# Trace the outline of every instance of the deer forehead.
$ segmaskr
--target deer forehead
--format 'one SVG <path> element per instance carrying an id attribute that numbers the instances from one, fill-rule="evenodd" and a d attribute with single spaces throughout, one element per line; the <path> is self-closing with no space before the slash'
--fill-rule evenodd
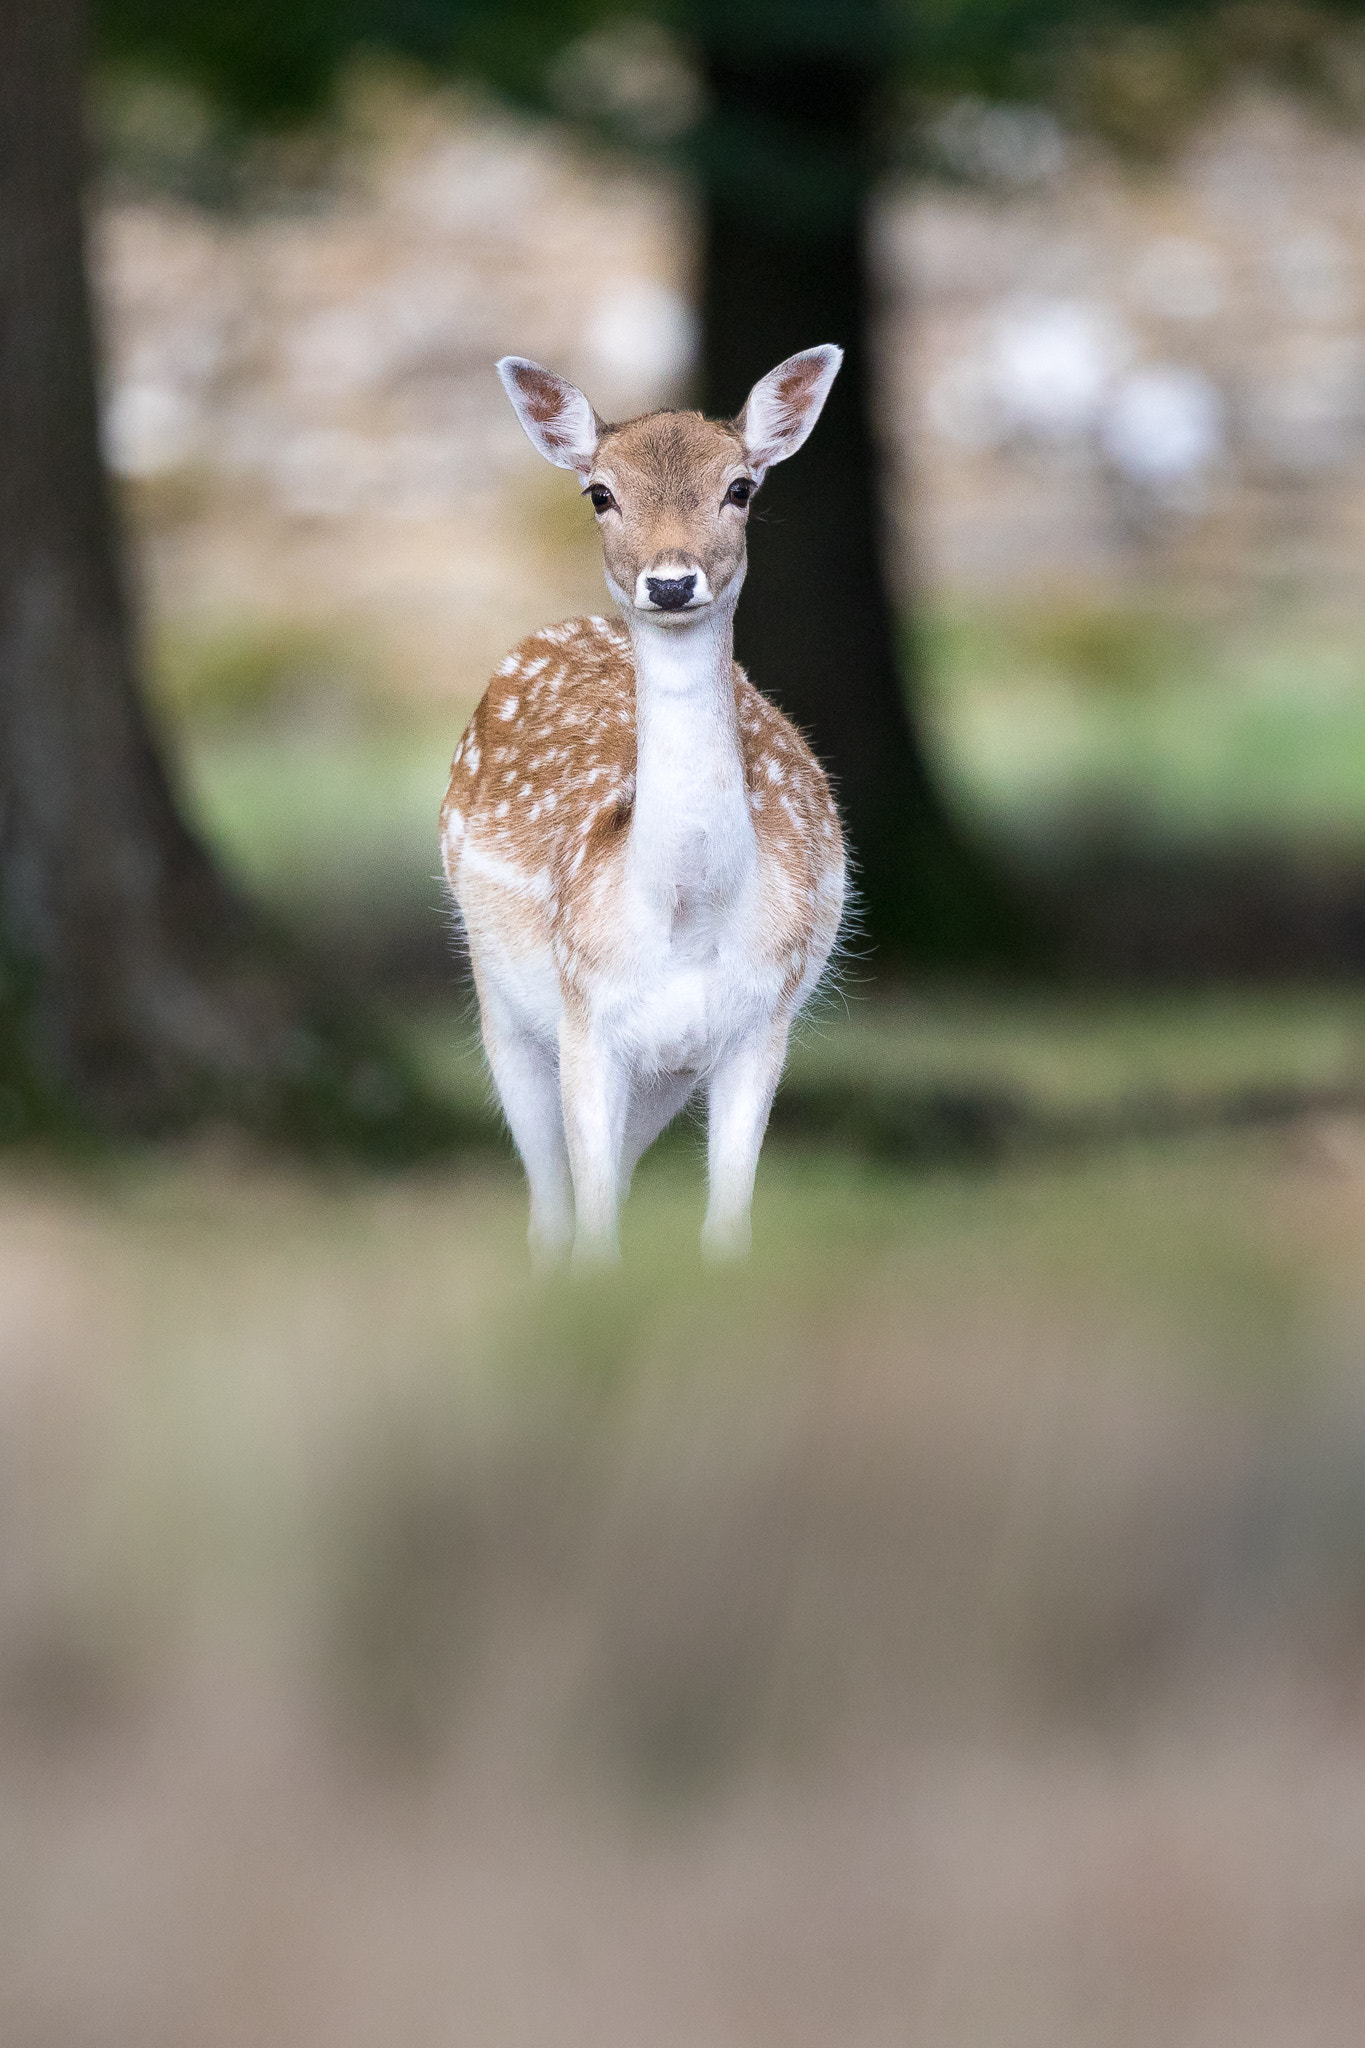
<path id="1" fill-rule="evenodd" d="M 729 476 L 745 467 L 745 448 L 739 433 L 728 424 L 705 419 L 700 413 L 659 413 L 607 429 L 598 445 L 596 470 L 610 475 L 618 495 L 640 514 L 649 516 L 667 511 L 694 514 L 717 508 Z"/>

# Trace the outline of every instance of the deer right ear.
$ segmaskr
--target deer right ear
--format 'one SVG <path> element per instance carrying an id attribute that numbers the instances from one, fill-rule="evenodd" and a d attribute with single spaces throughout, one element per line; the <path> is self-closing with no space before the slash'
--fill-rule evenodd
<path id="1" fill-rule="evenodd" d="M 589 401 L 576 386 L 529 359 L 507 355 L 496 364 L 497 373 L 525 431 L 536 448 L 549 462 L 586 476 L 592 467 L 602 427 Z"/>
<path id="2" fill-rule="evenodd" d="M 792 355 L 762 378 L 753 388 L 736 423 L 744 439 L 756 481 L 760 483 L 769 466 L 794 454 L 813 430 L 843 359 L 843 349 L 828 343 Z"/>

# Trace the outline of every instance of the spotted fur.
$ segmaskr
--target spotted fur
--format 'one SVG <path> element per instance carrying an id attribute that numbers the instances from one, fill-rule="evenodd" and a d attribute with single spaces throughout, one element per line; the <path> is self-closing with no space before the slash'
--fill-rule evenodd
<path id="1" fill-rule="evenodd" d="M 469 842 L 506 871 L 505 890 L 519 896 L 528 937 L 551 948 L 566 990 L 582 998 L 584 979 L 608 965 L 619 926 L 614 903 L 635 797 L 636 739 L 635 674 L 629 638 L 621 625 L 593 615 L 528 635 L 501 663 L 456 749 L 440 820 L 445 873 L 458 900 L 461 857 Z M 842 907 L 843 845 L 838 816 L 824 773 L 795 727 L 762 695 L 736 661 L 733 666 L 736 717 L 747 797 L 764 878 L 762 944 L 771 962 L 785 962 L 781 991 L 790 1000 L 806 979 L 813 956 L 823 966 L 837 933 Z"/>

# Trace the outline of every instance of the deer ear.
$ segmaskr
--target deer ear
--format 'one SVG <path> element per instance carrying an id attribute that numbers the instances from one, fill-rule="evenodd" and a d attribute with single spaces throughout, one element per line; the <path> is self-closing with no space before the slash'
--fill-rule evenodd
<path id="1" fill-rule="evenodd" d="M 497 373 L 525 431 L 540 453 L 555 465 L 587 474 L 593 463 L 602 425 L 587 398 L 575 385 L 528 359 L 507 355 L 496 364 Z"/>
<path id="2" fill-rule="evenodd" d="M 805 350 L 786 359 L 755 384 L 736 423 L 743 437 L 758 482 L 770 465 L 795 454 L 813 430 L 843 359 L 842 348 L 829 344 Z"/>

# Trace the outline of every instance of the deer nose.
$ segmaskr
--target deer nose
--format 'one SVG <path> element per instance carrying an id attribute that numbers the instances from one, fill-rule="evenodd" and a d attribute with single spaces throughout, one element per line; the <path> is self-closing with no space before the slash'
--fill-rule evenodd
<path id="1" fill-rule="evenodd" d="M 646 585 L 651 602 L 657 608 L 667 611 L 674 611 L 686 607 L 691 600 L 697 583 L 696 573 L 678 577 L 668 578 L 646 577 Z"/>

